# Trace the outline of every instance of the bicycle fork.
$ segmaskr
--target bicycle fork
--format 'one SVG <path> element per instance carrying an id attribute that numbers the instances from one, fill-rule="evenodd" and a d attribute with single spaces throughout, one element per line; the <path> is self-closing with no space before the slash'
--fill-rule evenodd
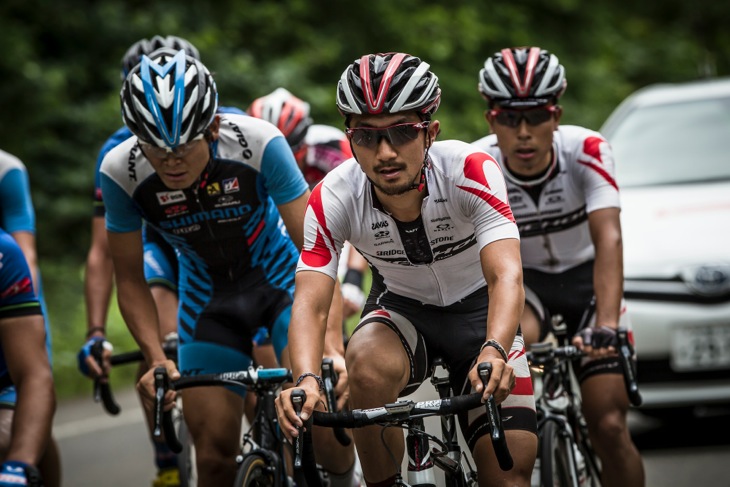
<path id="1" fill-rule="evenodd" d="M 406 443 L 408 458 L 408 473 L 407 471 L 408 484 L 413 487 L 436 487 L 434 464 L 430 451 L 430 446 L 428 438 L 425 434 L 425 425 L 422 418 L 415 418 L 410 421 L 411 425 L 409 432 L 406 438 Z"/>

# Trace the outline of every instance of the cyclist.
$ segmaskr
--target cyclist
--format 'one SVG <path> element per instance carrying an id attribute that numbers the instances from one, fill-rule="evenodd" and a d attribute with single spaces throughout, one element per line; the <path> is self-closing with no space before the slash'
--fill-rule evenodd
<path id="1" fill-rule="evenodd" d="M 279 359 L 284 357 L 292 298 L 296 260 L 302 240 L 303 216 L 309 191 L 282 133 L 270 124 L 249 116 L 216 113 L 218 94 L 212 76 L 201 62 L 181 51 L 173 55 L 165 50 L 143 57 L 123 83 L 121 98 L 123 120 L 134 135 L 105 155 L 101 168 L 101 185 L 105 203 L 109 246 L 114 265 L 119 307 L 150 368 L 137 385 L 149 408 L 153 399 L 153 368 L 164 364 L 172 377 L 246 369 L 251 363 L 252 338 L 260 326 L 268 327 Z M 184 416 L 195 443 L 199 481 L 203 485 L 230 485 L 234 480 L 244 393 L 223 388 L 200 388 L 182 391 Z M 165 358 L 159 339 L 156 309 L 143 274 L 142 220 L 157 230 L 177 251 L 179 264 L 178 365 Z M 330 341 L 334 350 L 342 346 L 342 330 L 333 328 Z M 173 407 L 174 391 L 165 396 L 165 408 Z"/>
<path id="2" fill-rule="evenodd" d="M 603 464 L 603 486 L 632 486 L 645 484 L 641 458 L 631 439 L 627 425 L 628 400 L 613 345 L 617 326 L 628 326 L 625 306 L 622 299 L 623 270 L 619 196 L 611 147 L 599 133 L 577 126 L 558 126 L 563 111 L 558 102 L 567 85 L 564 69 L 555 55 L 538 47 L 504 49 L 488 58 L 479 74 L 479 90 L 488 103 L 486 119 L 493 134 L 476 141 L 475 145 L 491 154 L 500 164 L 506 179 L 510 203 L 520 230 L 522 257 L 527 300 L 521 324 L 527 345 L 543 339 L 549 331 L 550 313 L 562 315 L 576 344 L 591 354 L 591 360 L 576 369 L 581 384 L 582 402 L 592 443 Z M 596 304 L 593 325 L 584 331 L 575 330 L 595 294 Z"/>
<path id="3" fill-rule="evenodd" d="M 92 220 L 91 243 L 87 257 L 85 276 L 85 293 L 87 313 L 87 340 L 80 353 L 80 367 L 83 373 L 92 377 L 100 377 L 106 382 L 109 371 L 108 363 L 102 370 L 90 356 L 91 346 L 98 341 L 105 341 L 106 323 L 113 282 L 113 266 L 104 226 L 105 208 L 101 190 L 99 169 L 104 156 L 112 149 L 134 134 L 124 125 L 110 136 L 103 146 L 97 158 L 95 174 L 94 209 Z M 173 248 L 152 227 L 146 226 L 143 231 L 144 249 L 144 272 L 156 305 L 160 327 L 160 337 L 165 337 L 177 330 L 177 257 Z M 199 59 L 198 49 L 184 38 L 170 35 L 163 37 L 158 35 L 149 39 L 142 39 L 131 45 L 122 59 L 122 80 L 138 64 L 141 56 L 162 49 L 184 50 L 190 56 Z M 180 483 L 176 457 L 162 440 L 152 438 L 157 474 L 152 487 L 174 487 Z M 245 113 L 235 108 L 219 107 L 219 112 L 234 113 Z M 148 426 L 151 433 L 151 418 L 147 415 Z M 140 366 L 139 377 L 147 368 Z"/>
<path id="4" fill-rule="evenodd" d="M 43 313 L 45 332 L 46 350 L 50 363 L 51 357 L 51 342 L 50 323 L 43 293 L 40 271 L 38 267 L 35 234 L 35 215 L 27 170 L 24 164 L 17 157 L 0 150 L 0 227 L 10 234 L 22 251 L 28 265 Z M 51 487 L 60 485 L 60 460 L 57 442 L 51 437 L 46 451 L 41 460 L 40 466 L 47 485 Z M 0 392 L 0 431 L 9 431 L 12 423 L 17 396 L 14 386 L 10 385 Z M 9 438 L 0 438 L 0 454 L 7 451 Z"/>
<path id="5" fill-rule="evenodd" d="M 338 256 L 344 241 L 348 241 L 373 265 L 373 283 L 360 321 L 345 350 L 352 408 L 380 407 L 414 391 L 429 374 L 434 357 L 441 356 L 449 366 L 451 384 L 456 394 L 478 391 L 502 404 L 507 438 L 516 466 L 506 473 L 499 469 L 486 431 L 484 410 L 459 417 L 462 430 L 476 461 L 480 485 L 528 485 L 537 449 L 535 405 L 518 323 L 524 300 L 517 228 L 507 202 L 505 185 L 495 161 L 485 153 L 461 141 L 435 142 L 441 123 L 431 117 L 441 103 L 438 79 L 421 59 L 404 53 L 366 54 L 346 68 L 338 84 L 336 100 L 355 156 L 329 173 L 310 195 L 305 222 L 305 245 L 296 271 L 296 293 L 289 336 L 293 375 L 308 395 L 301 418 L 307 419 L 316 405 L 320 379 L 317 375 L 323 348 L 321 337 L 336 276 Z M 383 448 L 380 427 L 353 430 L 367 486 L 392 486 L 396 471 L 389 452 L 403 457 L 403 435 L 399 429 L 381 432 L 389 448 Z M 282 431 L 296 437 L 294 426 L 302 423 L 291 407 L 289 389 L 280 395 L 277 405 Z M 475 365 L 490 361 L 494 371 L 486 388 L 482 387 Z"/>
<path id="6" fill-rule="evenodd" d="M 0 487 L 23 485 L 40 486 L 40 475 L 37 469 L 42 456 L 47 455 L 55 404 L 55 395 L 51 370 L 47 352 L 43 312 L 33 285 L 32 274 L 21 249 L 12 237 L 0 229 L 0 389 L 5 397 L 9 388 L 13 388 L 15 414 L 11 415 L 9 423 L 1 430 L 2 442 L 6 445 L 0 455 Z M 53 483 L 45 485 L 58 485 L 58 478 Z"/>
<path id="7" fill-rule="evenodd" d="M 335 127 L 314 123 L 310 115 L 310 105 L 297 97 L 281 86 L 266 96 L 255 99 L 247 110 L 250 115 L 266 120 L 275 125 L 282 131 L 294 154 L 298 165 L 311 189 L 330 171 L 352 156 L 350 145 L 343 131 Z M 359 253 L 350 251 L 350 246 L 346 244 L 339 273 L 342 281 L 343 305 L 343 314 L 346 319 L 361 311 L 365 298 L 362 289 L 363 278 L 367 268 L 367 262 Z"/>

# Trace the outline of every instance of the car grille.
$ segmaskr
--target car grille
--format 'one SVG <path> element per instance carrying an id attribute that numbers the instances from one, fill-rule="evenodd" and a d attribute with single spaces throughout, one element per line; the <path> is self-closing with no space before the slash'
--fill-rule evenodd
<path id="1" fill-rule="evenodd" d="M 702 295 L 692 292 L 682 279 L 678 277 L 676 279 L 666 280 L 640 279 L 626 279 L 624 285 L 624 297 L 629 300 L 660 301 L 678 302 L 698 304 L 718 304 L 730 302 L 730 292 L 717 295 Z"/>
<path id="2" fill-rule="evenodd" d="M 642 360 L 640 354 L 638 355 L 637 378 L 640 387 L 643 380 L 645 383 L 688 381 L 701 381 L 728 380 L 728 369 L 708 370 L 685 372 L 676 372 L 672 370 L 669 360 L 665 359 L 649 360 Z"/>

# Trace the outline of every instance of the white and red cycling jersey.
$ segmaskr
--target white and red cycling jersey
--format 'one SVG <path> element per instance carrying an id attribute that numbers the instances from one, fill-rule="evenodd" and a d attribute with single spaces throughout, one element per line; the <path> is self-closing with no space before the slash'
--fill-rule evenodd
<path id="1" fill-rule="evenodd" d="M 612 151 L 607 141 L 597 132 L 577 126 L 561 126 L 554 132 L 553 147 L 553 164 L 545 181 L 537 187 L 510 172 L 498 147 L 496 135 L 492 134 L 476 141 L 474 145 L 492 155 L 500 164 L 505 174 L 510 204 L 520 231 L 523 267 L 550 273 L 559 273 L 593 259 L 595 254 L 588 223 L 588 213 L 603 208 L 620 207 L 618 187 L 614 175 L 614 163 Z"/>
<path id="2" fill-rule="evenodd" d="M 422 204 L 420 226 L 413 231 L 425 232 L 425 244 L 430 252 L 427 263 L 412 263 L 403 226 L 382 209 L 371 184 L 353 157 L 329 173 L 312 191 L 305 216 L 304 244 L 296 272 L 313 269 L 336 279 L 338 258 L 344 242 L 348 241 L 364 255 L 373 268 L 373 278 L 389 291 L 428 304 L 447 307 L 486 285 L 480 262 L 479 250 L 493 241 L 510 238 L 520 239 L 507 199 L 507 192 L 502 172 L 493 158 L 469 144 L 457 141 L 435 142 L 429 150 L 430 164 L 426 172 L 428 192 Z"/>

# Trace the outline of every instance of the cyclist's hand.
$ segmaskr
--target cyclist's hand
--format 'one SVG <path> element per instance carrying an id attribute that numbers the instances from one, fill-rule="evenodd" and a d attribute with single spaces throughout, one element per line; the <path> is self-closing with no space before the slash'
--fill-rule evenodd
<path id="1" fill-rule="evenodd" d="M 172 380 L 176 380 L 180 378 L 180 374 L 175 363 L 168 359 L 161 363 L 154 363 L 150 369 L 141 377 L 136 386 L 147 410 L 152 411 L 154 407 L 155 392 L 154 369 L 160 366 L 164 366 L 167 371 L 168 377 Z M 163 411 L 169 411 L 175 406 L 176 393 L 173 389 L 166 392 L 163 401 Z"/>
<path id="2" fill-rule="evenodd" d="M 475 365 L 470 371 L 468 376 L 473 389 L 477 392 L 482 392 L 484 401 L 486 401 L 490 395 L 493 395 L 498 405 L 506 399 L 514 387 L 516 379 L 514 368 L 509 364 L 504 362 L 503 358 L 495 349 L 492 353 L 491 347 L 486 347 L 480 354 Z M 485 389 L 482 385 L 482 382 L 477 371 L 477 365 L 484 362 L 491 362 L 492 366 L 492 373 Z"/>
<path id="3" fill-rule="evenodd" d="M 349 399 L 349 391 L 348 376 L 344 356 L 340 355 L 330 355 L 327 357 L 332 359 L 334 369 L 338 376 L 338 379 L 335 388 L 335 393 L 337 400 L 337 410 L 339 411 L 344 409 Z"/>
<path id="4" fill-rule="evenodd" d="M 310 417 L 315 409 L 320 410 L 324 410 L 324 404 L 320 396 L 319 386 L 314 378 L 308 377 L 301 382 L 298 386 L 284 390 L 280 394 L 275 401 L 280 428 L 290 443 L 293 438 L 298 436 L 297 427 L 303 426 L 303 422 Z M 301 389 L 305 391 L 306 395 L 306 400 L 302 408 L 301 415 L 298 417 L 291 400 L 291 394 L 294 389 Z"/>
<path id="5" fill-rule="evenodd" d="M 572 341 L 573 345 L 582 350 L 592 358 L 602 358 L 616 354 L 617 338 L 616 329 L 608 326 L 599 326 L 597 327 L 588 327 L 581 330 L 575 335 Z"/>
<path id="6" fill-rule="evenodd" d="M 79 370 L 84 375 L 91 378 L 100 378 L 102 382 L 106 382 L 111 368 L 110 360 L 113 349 L 112 345 L 105 338 L 98 336 L 94 336 L 87 341 L 82 347 L 77 356 Z M 102 345 L 102 366 L 100 366 L 92 355 L 92 347 L 100 341 Z"/>
<path id="7" fill-rule="evenodd" d="M 0 487 L 35 486 L 40 486 L 40 475 L 35 467 L 19 461 L 5 461 L 0 468 Z"/>

